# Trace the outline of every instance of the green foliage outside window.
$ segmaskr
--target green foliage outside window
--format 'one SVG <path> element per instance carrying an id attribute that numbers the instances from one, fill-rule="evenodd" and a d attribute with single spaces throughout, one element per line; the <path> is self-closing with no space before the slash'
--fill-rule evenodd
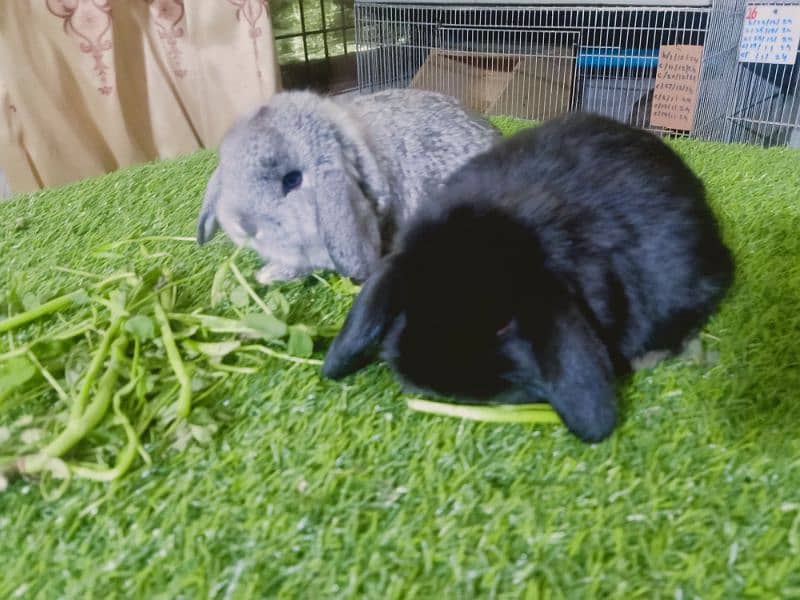
<path id="1" fill-rule="evenodd" d="M 305 41 L 309 60 L 323 59 L 327 56 L 337 56 L 345 54 L 345 45 L 349 54 L 354 51 L 354 27 L 353 0 L 302 0 L 302 12 L 300 0 L 271 0 L 270 8 L 280 65 L 304 61 L 306 56 L 303 41 L 305 30 Z"/>

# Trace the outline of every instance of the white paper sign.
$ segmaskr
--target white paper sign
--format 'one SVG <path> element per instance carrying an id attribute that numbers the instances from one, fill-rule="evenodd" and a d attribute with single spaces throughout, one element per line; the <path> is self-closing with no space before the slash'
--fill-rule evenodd
<path id="1" fill-rule="evenodd" d="M 791 65 L 795 63 L 800 42 L 800 5 L 747 5 L 739 50 L 739 62 L 748 62 Z"/>

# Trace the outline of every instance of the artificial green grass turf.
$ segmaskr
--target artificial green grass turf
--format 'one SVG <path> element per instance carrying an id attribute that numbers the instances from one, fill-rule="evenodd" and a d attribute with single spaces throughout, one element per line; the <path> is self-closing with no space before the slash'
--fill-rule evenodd
<path id="1" fill-rule="evenodd" d="M 314 368 L 264 359 L 264 373 L 244 379 L 230 396 L 215 398 L 201 406 L 222 426 L 208 445 L 173 450 L 169 440 L 153 439 L 148 447 L 155 461 L 111 486 L 75 481 L 58 501 L 45 501 L 34 484 L 16 480 L 0 498 L 0 597 L 365 597 L 626 597 L 710 598 L 800 596 L 800 344 L 800 152 L 675 141 L 675 146 L 707 182 L 711 198 L 739 262 L 736 288 L 707 329 L 706 341 L 720 356 L 715 364 L 673 360 L 635 376 L 624 389 L 625 422 L 608 442 L 594 447 L 582 445 L 560 427 L 472 423 L 410 412 L 386 366 L 375 365 L 342 384 L 321 380 Z M 206 152 L 183 159 L 153 164 L 0 204 L 0 282 L 22 271 L 21 289 L 47 297 L 82 284 L 81 277 L 53 270 L 56 265 L 107 273 L 137 256 L 137 245 L 120 248 L 121 258 L 97 256 L 90 249 L 112 240 L 149 235 L 193 235 L 196 215 L 214 155 Z M 197 274 L 192 293 L 205 304 L 215 266 L 231 249 L 221 236 L 202 250 L 189 243 L 153 243 L 147 248 L 170 251 L 179 272 Z M 350 299 L 311 279 L 284 286 L 304 321 L 334 323 L 342 317 Z M 9 418 L 0 405 L 0 425 Z"/>

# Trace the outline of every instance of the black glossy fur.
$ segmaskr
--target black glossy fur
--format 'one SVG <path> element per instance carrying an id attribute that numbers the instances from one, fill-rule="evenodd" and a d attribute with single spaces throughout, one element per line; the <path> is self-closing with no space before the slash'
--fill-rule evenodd
<path id="1" fill-rule="evenodd" d="M 482 401 L 549 401 L 572 431 L 584 441 L 598 441 L 610 435 L 617 422 L 614 378 L 629 371 L 631 361 L 653 350 L 676 350 L 705 323 L 730 285 L 734 269 L 731 255 L 720 239 L 715 218 L 706 203 L 703 185 L 680 158 L 656 136 L 599 116 L 575 113 L 509 137 L 453 175 L 444 190 L 399 233 L 396 249 L 365 284 L 325 360 L 323 375 L 339 379 L 375 359 L 378 349 L 405 382 L 435 392 Z"/>

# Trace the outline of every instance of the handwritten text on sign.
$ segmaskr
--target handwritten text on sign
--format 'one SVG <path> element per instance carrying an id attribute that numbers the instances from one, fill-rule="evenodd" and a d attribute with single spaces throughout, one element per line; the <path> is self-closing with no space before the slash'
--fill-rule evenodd
<path id="1" fill-rule="evenodd" d="M 652 126 L 675 130 L 690 131 L 693 127 L 703 46 L 695 45 L 661 45 L 659 53 L 659 58 L 650 121 Z"/>
<path id="2" fill-rule="evenodd" d="M 739 50 L 739 62 L 748 62 L 794 65 L 797 57 L 798 45 L 800 43 L 800 5 L 747 5 Z"/>

